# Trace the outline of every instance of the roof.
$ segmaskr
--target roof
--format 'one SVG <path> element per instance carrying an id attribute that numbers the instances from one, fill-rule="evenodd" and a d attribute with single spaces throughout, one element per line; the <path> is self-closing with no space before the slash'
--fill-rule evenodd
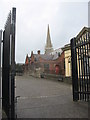
<path id="1" fill-rule="evenodd" d="M 77 41 L 84 33 L 89 32 L 90 34 L 90 28 L 86 27 L 83 27 L 76 37 Z M 68 50 L 72 49 L 71 48 L 70 44 L 66 44 L 63 48 L 64 51 Z"/>
<path id="2" fill-rule="evenodd" d="M 90 28 L 86 27 L 83 27 L 82 29 L 76 37 L 77 39 L 81 37 L 85 32 L 89 32 L 90 34 Z"/>
<path id="3" fill-rule="evenodd" d="M 71 48 L 70 44 L 66 44 L 63 49 L 65 51 L 72 49 Z"/>
<path id="4" fill-rule="evenodd" d="M 39 54 L 41 55 L 37 54 L 33 54 L 36 61 L 38 61 L 40 57 L 41 58 L 45 60 L 55 60 L 59 58 L 58 53 L 53 55 L 49 54 Z"/>
<path id="5" fill-rule="evenodd" d="M 53 52 L 49 53 L 53 55 L 60 53 L 60 54 L 64 51 L 60 48 L 59 48 L 57 50 L 56 48 Z"/>

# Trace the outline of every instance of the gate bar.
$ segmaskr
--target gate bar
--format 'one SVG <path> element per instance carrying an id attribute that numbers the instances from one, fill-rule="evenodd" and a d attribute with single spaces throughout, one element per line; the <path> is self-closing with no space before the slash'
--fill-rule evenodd
<path id="1" fill-rule="evenodd" d="M 72 38 L 71 41 L 71 57 L 72 61 L 71 59 L 72 63 L 72 79 L 73 93 L 73 101 L 77 101 L 79 99 L 78 88 L 78 77 L 77 64 L 77 56 L 76 52 L 77 54 L 76 49 L 76 38 Z M 78 92 L 75 92 L 76 91 Z"/>

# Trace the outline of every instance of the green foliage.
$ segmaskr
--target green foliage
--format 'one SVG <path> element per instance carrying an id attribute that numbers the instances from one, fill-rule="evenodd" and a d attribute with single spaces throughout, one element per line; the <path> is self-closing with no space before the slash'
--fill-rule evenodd
<path id="1" fill-rule="evenodd" d="M 16 73 L 23 73 L 24 69 L 24 65 L 22 64 L 18 64 L 20 63 L 16 64 L 15 69 L 16 67 Z"/>

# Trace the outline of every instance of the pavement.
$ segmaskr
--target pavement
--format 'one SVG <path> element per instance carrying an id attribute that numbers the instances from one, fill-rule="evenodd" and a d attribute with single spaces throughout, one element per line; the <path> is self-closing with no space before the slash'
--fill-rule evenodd
<path id="1" fill-rule="evenodd" d="M 51 80 L 35 78 L 30 76 L 16 76 L 16 96 L 18 96 L 16 107 L 17 118 L 88 118 L 88 103 L 83 101 L 73 102 L 72 95 L 72 86 L 68 84 L 62 82 Z"/>

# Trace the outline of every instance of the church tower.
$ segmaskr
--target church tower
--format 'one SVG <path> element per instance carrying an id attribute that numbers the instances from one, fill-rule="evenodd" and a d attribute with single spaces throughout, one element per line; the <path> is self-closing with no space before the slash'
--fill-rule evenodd
<path id="1" fill-rule="evenodd" d="M 49 54 L 49 53 L 53 52 L 53 47 L 51 41 L 50 34 L 49 25 L 48 25 L 47 38 L 45 48 L 45 54 Z"/>

